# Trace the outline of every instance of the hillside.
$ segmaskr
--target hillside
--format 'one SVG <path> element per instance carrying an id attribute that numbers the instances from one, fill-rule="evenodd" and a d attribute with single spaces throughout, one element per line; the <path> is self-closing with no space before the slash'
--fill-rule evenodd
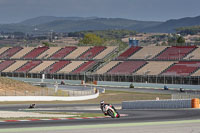
<path id="1" fill-rule="evenodd" d="M 71 17 L 65 17 L 67 18 L 61 17 L 56 17 L 42 16 L 44 17 L 39 17 L 23 21 L 24 22 L 13 24 L 1 24 L 0 27 L 0 31 L 9 32 L 16 32 L 16 31 L 20 32 L 37 33 L 41 33 L 53 31 L 60 32 L 71 32 L 89 30 L 99 30 L 118 29 L 139 30 L 144 28 L 148 28 L 159 24 L 162 22 L 143 21 L 139 21 L 127 19 L 117 18 L 101 18 L 91 17 L 87 18 Z M 37 29 L 37 30 L 34 29 L 38 28 Z"/>
<path id="2" fill-rule="evenodd" d="M 163 33 L 161 32 L 165 33 L 163 32 L 169 33 L 177 31 L 174 29 L 187 26 L 191 26 L 200 25 L 200 16 L 196 16 L 198 17 L 188 17 L 179 19 L 175 19 L 169 20 L 165 22 L 160 24 L 153 27 L 148 28 L 144 29 L 143 30 L 143 31 L 148 32 L 160 32 Z"/>
<path id="3" fill-rule="evenodd" d="M 34 18 L 33 18 L 22 21 L 20 24 L 32 26 L 30 25 L 38 25 L 51 22 L 59 20 L 78 20 L 76 21 L 81 20 L 85 20 L 94 19 L 98 17 L 84 17 L 86 18 L 82 17 L 62 17 L 48 16 L 42 16 Z"/>
<path id="4" fill-rule="evenodd" d="M 134 30 L 140 32 L 155 32 L 168 33 L 175 32 L 175 29 L 181 27 L 189 26 L 200 25 L 200 16 L 194 17 L 188 17 L 179 19 L 175 19 L 169 20 L 165 22 L 149 21 L 140 21 L 128 19 L 118 18 L 109 18 L 87 17 L 64 17 L 44 16 L 40 16 L 42 17 L 38 17 L 26 20 L 19 23 L 7 24 L 1 24 L 0 27 L 0 31 L 7 32 L 20 32 L 33 33 L 31 34 L 38 33 L 46 33 L 51 31 L 60 32 L 74 32 L 78 31 L 99 30 L 114 30 L 118 29 L 118 30 L 122 29 L 127 30 Z"/>
<path id="5" fill-rule="evenodd" d="M 30 85 L 30 84 L 19 81 L 13 80 L 8 78 L 0 77 L 0 96 L 15 96 L 15 95 L 19 96 L 32 95 L 30 96 L 39 95 L 47 95 L 53 92 L 52 91 L 52 90 L 49 89 L 49 91 L 47 88 L 43 88 L 35 86 Z"/>

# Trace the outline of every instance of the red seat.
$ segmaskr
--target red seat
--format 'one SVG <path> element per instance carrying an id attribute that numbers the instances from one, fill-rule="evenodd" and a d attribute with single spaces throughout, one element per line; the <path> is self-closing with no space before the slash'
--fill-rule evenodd
<path id="1" fill-rule="evenodd" d="M 107 72 L 107 74 L 131 74 L 137 70 L 145 64 L 147 63 L 144 61 L 125 61 L 121 63 L 114 67 L 112 68 L 114 69 L 112 69 Z"/>
<path id="2" fill-rule="evenodd" d="M 155 58 L 155 59 L 162 60 L 176 60 L 181 59 L 191 52 L 193 50 L 197 47 L 195 46 L 173 46 L 171 47 L 170 47 L 167 49 L 162 53 Z"/>
<path id="3" fill-rule="evenodd" d="M 96 62 L 94 61 L 90 61 L 83 63 L 83 64 L 72 72 L 73 73 L 75 74 L 79 73 L 84 72 L 94 65 Z"/>
<path id="4" fill-rule="evenodd" d="M 94 57 L 105 49 L 107 48 L 104 46 L 93 46 L 95 47 L 91 48 L 80 56 L 79 59 L 90 59 L 94 58 Z"/>
<path id="5" fill-rule="evenodd" d="M 13 60 L 6 60 L 1 62 L 0 63 L 0 71 L 2 71 L 14 63 L 16 62 Z"/>
<path id="6" fill-rule="evenodd" d="M 67 65 L 71 63 L 71 61 L 59 61 L 53 64 L 49 67 L 44 70 L 44 73 L 51 73 L 51 74 L 55 73 Z"/>
<path id="7" fill-rule="evenodd" d="M 117 59 L 126 59 L 130 56 L 132 55 L 140 49 L 143 47 L 133 46 L 131 47 L 117 57 Z"/>
<path id="8" fill-rule="evenodd" d="M 44 52 L 45 51 L 49 49 L 48 47 L 39 47 L 34 49 L 23 57 L 25 59 L 34 59 Z"/>
<path id="9" fill-rule="evenodd" d="M 43 61 L 30 61 L 28 62 L 24 65 L 16 70 L 15 72 L 23 72 L 21 73 L 25 72 L 28 72 L 29 71 L 41 63 Z"/>
<path id="10" fill-rule="evenodd" d="M 78 48 L 74 46 L 68 46 L 64 48 L 63 48 L 51 56 L 50 59 L 61 59 L 68 55 L 69 54 L 76 49 Z"/>
<path id="11" fill-rule="evenodd" d="M 196 61 L 190 61 L 192 62 L 185 61 L 181 61 L 177 63 L 172 66 L 164 72 L 163 71 L 162 75 L 167 75 L 182 76 L 189 76 L 190 74 L 191 73 L 197 70 L 200 66 L 200 62 Z"/>
<path id="12" fill-rule="evenodd" d="M 9 58 L 18 52 L 22 49 L 24 48 L 20 47 L 13 47 L 8 49 L 0 55 L 0 58 Z"/>

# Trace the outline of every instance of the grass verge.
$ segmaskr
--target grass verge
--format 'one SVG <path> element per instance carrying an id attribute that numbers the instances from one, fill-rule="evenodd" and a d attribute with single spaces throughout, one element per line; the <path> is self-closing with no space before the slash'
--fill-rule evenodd
<path id="1" fill-rule="evenodd" d="M 59 115 L 57 114 L 62 115 L 74 115 L 71 117 L 72 116 L 68 117 L 61 117 L 64 118 L 74 118 L 89 117 L 101 117 L 105 115 L 101 113 L 83 113 L 67 112 L 38 112 L 38 111 L 35 113 L 48 114 L 52 114 Z M 62 118 L 60 117 L 10 117 L 8 118 L 0 118 L 0 121 L 7 120 L 23 120 L 38 119 L 53 119 Z"/>
<path id="2" fill-rule="evenodd" d="M 33 103 L 40 104 L 99 104 L 100 101 L 103 100 L 108 103 L 121 104 L 122 102 L 122 101 L 139 100 L 155 100 L 157 96 L 160 99 L 171 99 L 171 95 L 169 94 L 161 94 L 145 93 L 135 92 L 119 91 L 107 90 L 106 93 L 100 95 L 98 98 L 89 100 L 79 101 L 67 101 L 69 102 L 63 101 L 56 101 L 46 102 L 42 101 L 38 102 L 31 101 L 33 102 L 0 102 L 0 104 L 28 104 L 35 102 Z"/>

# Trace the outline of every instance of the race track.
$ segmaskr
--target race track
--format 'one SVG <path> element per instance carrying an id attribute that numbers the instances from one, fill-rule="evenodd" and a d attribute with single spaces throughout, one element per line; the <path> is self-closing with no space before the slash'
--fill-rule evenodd
<path id="1" fill-rule="evenodd" d="M 200 119 L 200 110 L 196 109 L 180 109 L 178 110 L 119 110 L 119 113 L 128 116 L 123 116 L 118 119 L 108 118 L 94 119 L 90 119 L 70 120 L 62 120 L 44 121 L 40 121 L 20 122 L 10 122 L 0 123 L 0 129 L 5 128 L 30 127 L 56 126 L 60 126 L 69 125 L 67 126 L 74 125 L 85 125 L 96 124 L 100 124 L 104 123 L 105 124 L 124 123 L 128 123 L 149 122 L 167 121 L 182 120 L 193 120 Z M 51 111 L 60 112 L 78 112 L 101 113 L 101 111 L 99 110 L 84 110 L 88 107 L 89 108 L 93 107 L 97 109 L 98 105 L 73 105 L 61 104 L 59 105 L 37 105 L 37 108 L 41 108 L 41 110 L 44 109 L 44 111 L 48 111 L 53 112 Z M 0 110 L 7 110 L 14 111 L 26 108 L 29 105 L 18 105 L 12 106 L 13 105 L 6 106 L 8 105 L 4 106 L 0 106 Z M 60 107 L 65 108 L 67 109 L 57 110 L 52 110 L 52 108 L 58 108 Z M 72 108 L 78 108 L 76 107 L 80 107 L 80 109 L 79 110 L 75 110 Z M 82 106 L 83 110 L 81 110 Z"/>
<path id="2" fill-rule="evenodd" d="M 117 119 L 110 118 L 92 119 L 86 119 L 88 118 L 83 119 L 63 120 L 52 120 L 44 121 L 46 120 L 32 121 L 10 122 L 0 122 L 0 133 L 14 132 L 18 133 L 25 132 L 35 133 L 33 132 L 42 133 L 63 133 L 67 131 L 74 133 L 82 132 L 80 133 L 94 132 L 94 131 L 98 133 L 102 132 L 106 132 L 107 130 L 111 133 L 118 132 L 122 133 L 126 132 L 130 132 L 134 130 L 138 132 L 142 130 L 147 131 L 146 128 L 150 128 L 149 133 L 154 133 L 160 131 L 160 132 L 165 131 L 165 132 L 169 131 L 173 131 L 175 132 L 183 130 L 182 133 L 189 131 L 192 126 L 192 131 L 199 131 L 200 119 L 200 109 L 179 109 L 157 110 L 121 110 L 121 109 L 117 111 L 124 116 Z M 81 104 L 55 104 L 57 105 L 51 104 L 44 105 L 40 104 L 42 105 L 37 105 L 37 109 L 41 111 L 70 112 L 78 112 L 97 113 L 101 113 L 100 108 L 99 110 L 99 105 L 95 104 L 89 104 L 85 105 Z M 15 111 L 27 109 L 29 105 L 0 105 L 0 110 Z M 159 94 L 162 91 L 166 93 L 178 93 L 175 91 L 168 91 L 159 90 Z M 140 89 L 140 91 L 146 91 L 146 89 Z M 117 107 L 122 105 L 114 105 Z M 136 91 L 135 89 L 131 91 Z M 190 127 L 187 125 L 191 125 Z"/>

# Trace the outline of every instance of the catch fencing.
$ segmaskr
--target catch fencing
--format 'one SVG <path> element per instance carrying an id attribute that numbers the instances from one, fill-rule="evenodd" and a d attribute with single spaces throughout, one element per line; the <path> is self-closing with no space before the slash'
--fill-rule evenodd
<path id="1" fill-rule="evenodd" d="M 55 93 L 55 90 L 51 88 L 42 88 L 39 90 L 18 90 L 12 89 L 14 90 L 6 89 L 0 89 L 0 96 L 81 96 L 92 95 L 96 93 L 94 89 L 88 90 L 75 91 L 71 90 L 57 90 Z"/>
<path id="2" fill-rule="evenodd" d="M 122 109 L 167 109 L 184 108 L 191 108 L 191 99 L 187 99 L 183 100 L 149 100 L 133 101 L 126 101 L 122 102 Z"/>

